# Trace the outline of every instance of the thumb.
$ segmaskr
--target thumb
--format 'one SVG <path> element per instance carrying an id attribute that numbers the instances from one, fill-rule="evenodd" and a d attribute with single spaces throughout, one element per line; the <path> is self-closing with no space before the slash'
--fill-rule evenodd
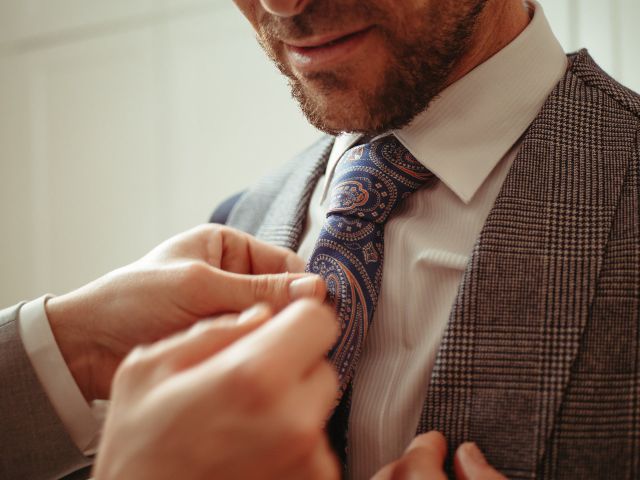
<path id="1" fill-rule="evenodd" d="M 324 301 L 326 294 L 326 286 L 324 280 L 316 275 L 284 273 L 280 274 L 246 275 L 226 273 L 225 280 L 221 283 L 218 297 L 226 310 L 231 311 L 241 311 L 257 303 L 266 303 L 277 311 L 289 305 L 292 301 L 307 298 Z"/>
<path id="2" fill-rule="evenodd" d="M 420 435 L 414 439 L 406 450 L 401 458 L 383 468 L 371 480 L 419 480 L 423 479 L 436 480 L 444 480 L 447 478 L 444 472 L 443 466 L 447 452 L 447 445 L 446 440 L 442 434 L 434 431 Z"/>
<path id="3" fill-rule="evenodd" d="M 480 450 L 475 443 L 468 442 L 461 445 L 457 451 L 454 460 L 454 469 L 458 480 L 506 480 L 506 478 L 492 467 L 489 464 Z"/>

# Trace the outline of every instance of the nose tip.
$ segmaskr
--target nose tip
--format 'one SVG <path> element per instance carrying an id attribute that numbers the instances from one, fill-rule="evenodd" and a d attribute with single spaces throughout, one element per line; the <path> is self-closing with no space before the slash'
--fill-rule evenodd
<path id="1" fill-rule="evenodd" d="M 296 15 L 302 12 L 309 0 L 261 0 L 261 3 L 264 9 L 271 14 L 283 17 L 288 17 Z"/>

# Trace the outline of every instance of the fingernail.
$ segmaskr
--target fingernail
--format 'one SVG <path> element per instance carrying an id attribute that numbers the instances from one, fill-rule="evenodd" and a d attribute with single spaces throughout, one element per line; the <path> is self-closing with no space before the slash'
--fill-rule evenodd
<path id="1" fill-rule="evenodd" d="M 287 258 L 286 263 L 287 272 L 292 273 L 303 273 L 305 269 L 306 264 L 305 264 L 304 260 L 296 255 L 292 255 Z"/>
<path id="2" fill-rule="evenodd" d="M 268 306 L 264 304 L 257 304 L 242 313 L 238 318 L 237 323 L 241 324 L 253 321 L 263 317 L 267 315 L 268 310 Z"/>
<path id="3" fill-rule="evenodd" d="M 291 300 L 296 300 L 304 298 L 313 297 L 317 290 L 318 283 L 318 277 L 314 275 L 315 276 L 309 276 L 294 280 L 289 286 L 289 295 Z"/>
<path id="4" fill-rule="evenodd" d="M 474 463 L 478 465 L 483 465 L 487 464 L 486 459 L 479 448 L 475 443 L 469 443 L 465 444 L 465 449 L 467 453 L 468 458 Z"/>

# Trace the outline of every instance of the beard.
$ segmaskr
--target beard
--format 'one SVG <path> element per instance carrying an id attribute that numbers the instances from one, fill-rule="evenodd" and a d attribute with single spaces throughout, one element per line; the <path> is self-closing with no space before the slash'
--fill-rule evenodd
<path id="1" fill-rule="evenodd" d="M 310 123 L 320 130 L 333 135 L 343 132 L 352 132 L 375 135 L 406 126 L 445 88 L 453 70 L 469 48 L 474 31 L 487 0 L 433 0 L 404 16 L 393 6 L 387 6 L 386 10 L 375 0 L 314 0 L 303 12 L 294 17 L 284 18 L 269 15 L 262 19 L 258 29 L 258 41 L 282 73 L 288 78 L 293 97 Z M 315 34 L 347 30 L 354 20 L 375 26 L 372 30 L 382 45 L 366 63 L 342 66 L 334 69 L 298 75 L 286 64 L 284 46 L 280 39 L 301 39 Z"/>

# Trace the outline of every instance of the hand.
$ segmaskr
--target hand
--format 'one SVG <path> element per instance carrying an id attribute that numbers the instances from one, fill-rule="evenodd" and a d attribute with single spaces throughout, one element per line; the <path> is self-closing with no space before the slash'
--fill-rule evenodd
<path id="1" fill-rule="evenodd" d="M 95 480 L 131 478 L 138 480 L 185 479 L 288 479 L 333 480 L 339 478 L 339 466 L 323 431 L 324 423 L 335 401 L 337 389 L 337 376 L 325 358 L 326 352 L 334 342 L 338 331 L 334 313 L 316 301 L 304 300 L 295 303 L 267 322 L 268 311 L 254 309 L 253 316 L 237 324 L 232 318 L 202 322 L 189 331 L 147 347 L 138 347 L 125 359 L 115 377 L 111 404 L 94 470 Z"/>
<path id="2" fill-rule="evenodd" d="M 48 300 L 46 307 L 48 319 L 63 356 L 86 399 L 108 398 L 113 375 L 122 359 L 136 345 L 153 342 L 186 328 L 202 318 L 221 313 L 240 311 L 258 302 L 268 302 L 277 311 L 292 300 L 306 296 L 324 299 L 325 285 L 318 277 L 283 272 L 303 272 L 304 262 L 291 251 L 263 243 L 244 233 L 219 225 L 205 225 L 191 230 L 166 241 L 137 262 L 115 271 L 71 293 Z"/>
<path id="3" fill-rule="evenodd" d="M 371 480 L 446 480 L 447 476 L 444 471 L 443 465 L 447 454 L 447 445 L 445 437 L 438 432 L 433 431 L 419 436 L 414 439 L 400 459 L 386 466 L 375 475 Z M 459 447 L 454 458 L 454 468 L 457 480 L 506 480 L 506 478 L 490 466 L 477 446 L 473 443 L 465 443 Z"/>

